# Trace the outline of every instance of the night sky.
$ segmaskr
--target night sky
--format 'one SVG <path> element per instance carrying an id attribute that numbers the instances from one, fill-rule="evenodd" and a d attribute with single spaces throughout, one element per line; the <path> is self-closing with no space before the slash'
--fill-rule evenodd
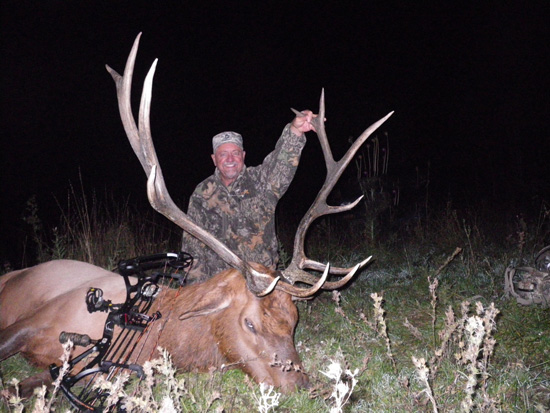
<path id="1" fill-rule="evenodd" d="M 482 200 L 499 208 L 520 208 L 519 200 L 550 201 L 548 180 L 550 152 L 548 61 L 548 7 L 522 2 L 442 2 L 437 6 L 418 6 L 419 2 L 344 2 L 246 2 L 191 2 L 91 1 L 3 1 L 1 5 L 0 43 L 2 60 L 1 97 L 2 178 L 1 183 L 1 259 L 7 259 L 28 228 L 21 218 L 27 199 L 36 194 L 41 215 L 46 221 L 60 215 L 54 200 L 66 197 L 70 183 L 100 192 L 112 191 L 137 203 L 145 201 L 145 176 L 126 139 L 118 113 L 114 83 L 104 67 L 106 63 L 121 73 L 136 34 L 143 32 L 136 63 L 133 98 L 136 114 L 142 81 L 154 58 L 159 58 L 154 84 L 151 119 L 153 137 L 168 186 L 173 198 L 184 207 L 194 187 L 214 170 L 210 159 L 212 135 L 224 130 L 236 130 L 244 136 L 248 165 L 257 165 L 273 147 L 284 125 L 293 118 L 289 108 L 317 110 L 321 89 L 325 87 L 327 132 L 337 159 L 344 153 L 350 136 L 357 137 L 365 128 L 394 109 L 395 113 L 381 129 L 390 137 L 391 153 L 389 171 L 405 185 L 419 171 L 429 171 L 433 194 L 459 201 Z M 323 160 L 315 134 L 310 134 L 297 176 L 283 203 L 307 206 L 321 182 Z"/>

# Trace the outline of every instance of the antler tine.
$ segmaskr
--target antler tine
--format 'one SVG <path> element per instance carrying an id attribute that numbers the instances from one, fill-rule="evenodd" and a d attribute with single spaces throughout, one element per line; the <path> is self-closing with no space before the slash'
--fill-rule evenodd
<path id="1" fill-rule="evenodd" d="M 359 197 L 352 204 L 337 206 L 328 206 L 327 198 L 347 166 L 357 151 L 373 132 L 393 114 L 393 111 L 373 124 L 363 132 L 338 162 L 334 160 L 325 129 L 325 99 L 323 90 L 321 94 L 318 116 L 313 119 L 314 125 L 323 153 L 327 170 L 325 181 L 316 198 L 299 225 L 295 236 L 293 256 L 291 263 L 287 269 L 282 272 L 285 278 L 293 283 L 298 281 L 310 284 L 315 284 L 318 278 L 304 271 L 305 268 L 321 271 L 325 268 L 324 264 L 310 259 L 306 256 L 304 251 L 305 235 L 312 222 L 320 216 L 337 213 L 349 210 L 358 204 L 363 196 Z M 332 289 L 341 287 L 351 278 L 356 271 L 370 261 L 370 257 L 350 268 L 331 267 L 330 274 L 347 275 L 337 282 L 327 282 L 323 285 L 322 289 Z"/>
<path id="2" fill-rule="evenodd" d="M 331 274 L 342 275 L 346 275 L 338 281 L 330 282 L 328 281 L 323 284 L 322 289 L 325 290 L 331 290 L 338 289 L 344 286 L 355 274 L 358 269 L 361 268 L 371 261 L 372 256 L 370 256 L 364 260 L 353 267 L 347 268 L 338 268 L 338 270 L 342 270 L 342 274 L 334 272 L 335 268 L 331 267 L 330 272 Z M 307 284 L 314 285 L 318 280 L 320 278 L 305 271 L 298 271 L 295 281 L 298 281 Z M 316 263 L 315 267 L 306 267 L 318 271 L 323 271 L 324 266 L 320 263 Z"/>
<path id="3" fill-rule="evenodd" d="M 279 283 L 275 288 L 283 291 L 295 297 L 302 298 L 310 297 L 322 288 L 325 289 L 324 285 L 328 276 L 329 272 L 330 264 L 327 264 L 324 271 L 322 276 L 319 278 L 315 277 L 315 282 L 312 282 L 312 287 L 308 288 L 300 288 L 288 283 Z"/>
<path id="4" fill-rule="evenodd" d="M 139 112 L 139 127 L 136 125 L 131 106 L 131 91 L 133 72 L 141 33 L 139 33 L 135 40 L 127 61 L 123 77 L 106 64 L 106 68 L 115 81 L 120 115 L 128 139 L 148 178 L 147 185 L 147 194 L 152 207 L 184 230 L 188 232 L 216 252 L 227 264 L 241 272 L 245 278 L 249 289 L 256 294 L 262 294 L 274 285 L 274 276 L 257 271 L 231 251 L 227 246 L 194 222 L 180 209 L 176 205 L 171 198 L 167 189 L 153 143 L 150 128 L 150 111 L 152 96 L 152 86 L 157 60 L 152 65 L 146 77 L 143 87 Z"/>
<path id="5" fill-rule="evenodd" d="M 139 33 L 134 42 L 125 67 L 124 75 L 123 77 L 108 65 L 106 65 L 106 69 L 111 75 L 116 85 L 119 110 L 124 128 L 133 150 L 144 168 L 147 175 L 149 175 L 150 169 L 147 165 L 145 157 L 140 145 L 139 132 L 136 126 L 131 106 L 131 86 L 135 62 L 141 33 Z"/>

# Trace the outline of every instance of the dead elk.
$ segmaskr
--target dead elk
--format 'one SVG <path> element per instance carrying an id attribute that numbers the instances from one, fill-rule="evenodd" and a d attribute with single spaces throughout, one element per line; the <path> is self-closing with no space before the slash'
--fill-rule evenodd
<path id="1" fill-rule="evenodd" d="M 168 316 L 157 343 L 168 350 L 176 366 L 185 371 L 205 371 L 212 367 L 226 366 L 240 368 L 257 381 L 273 385 L 288 391 L 308 383 L 293 343 L 294 330 L 297 320 L 297 310 L 292 297 L 309 297 L 321 289 L 334 289 L 344 286 L 371 257 L 350 268 L 332 267 L 310 259 L 304 253 L 305 234 L 312 221 L 321 216 L 351 209 L 361 200 L 342 206 L 328 206 L 326 199 L 346 167 L 361 145 L 392 113 L 377 121 L 363 132 L 339 162 L 333 159 L 325 129 L 324 92 L 321 96 L 319 112 L 314 124 L 323 152 L 328 173 L 316 199 L 300 223 L 296 234 L 292 261 L 286 270 L 274 272 L 262 266 L 244 261 L 217 239 L 191 220 L 173 202 L 167 190 L 151 136 L 149 115 L 152 95 L 152 83 L 157 61 L 152 66 L 144 82 L 137 125 L 132 112 L 130 95 L 134 65 L 141 33 L 135 41 L 127 61 L 123 76 L 107 66 L 108 71 L 115 81 L 120 114 L 127 137 L 147 176 L 147 194 L 153 208 L 216 252 L 231 268 L 203 283 L 183 288 L 177 297 L 173 290 L 163 290 L 155 300 Z M 55 362 L 62 353 L 58 338 L 61 331 L 74 331 L 95 338 L 101 337 L 105 322 L 105 313 L 87 313 L 84 298 L 89 287 L 101 288 L 112 301 L 124 301 L 125 289 L 121 276 L 82 262 L 62 260 L 49 262 L 30 268 L 13 272 L 0 277 L 0 361 L 19 353 L 38 366 L 43 367 Z M 152 355 L 156 348 L 146 348 L 140 354 L 139 363 Z M 47 373 L 27 382 L 29 387 L 47 378 Z M 328 273 L 343 276 L 337 281 L 327 282 Z M 321 277 L 312 276 L 306 269 L 323 272 Z M 144 345 L 155 347 L 152 339 Z M 297 287 L 297 281 L 310 287 Z"/>
<path id="2" fill-rule="evenodd" d="M 162 327 L 162 332 L 148 340 L 136 362 L 141 364 L 149 358 L 157 345 L 168 350 L 175 365 L 181 370 L 206 372 L 213 367 L 227 366 L 240 368 L 256 380 L 280 387 L 286 392 L 308 384 L 307 376 L 301 372 L 301 363 L 292 341 L 298 315 L 290 294 L 276 290 L 261 298 L 250 292 L 241 273 L 231 268 L 202 283 L 184 287 L 179 290 L 166 288 L 155 299 L 152 310 L 159 311 L 164 316 L 155 323 Z M 28 360 L 44 370 L 52 363 L 58 363 L 61 352 L 59 337 L 62 331 L 77 332 L 96 339 L 102 335 L 106 317 L 105 313 L 88 313 L 84 299 L 90 287 L 103 290 L 106 298 L 115 302 L 124 302 L 126 291 L 122 276 L 84 262 L 65 260 L 56 260 L 0 276 L 0 361 L 19 352 Z M 48 382 L 48 375 L 41 375 L 24 384 L 26 394 L 43 381 Z M 292 368 L 286 369 L 272 364 L 276 359 Z M 257 266 L 258 270 L 265 272 L 270 270 Z"/>

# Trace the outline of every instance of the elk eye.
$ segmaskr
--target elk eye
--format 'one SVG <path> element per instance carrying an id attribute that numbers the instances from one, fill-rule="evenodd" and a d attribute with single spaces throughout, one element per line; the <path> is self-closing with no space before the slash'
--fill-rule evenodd
<path id="1" fill-rule="evenodd" d="M 253 324 L 249 319 L 245 318 L 245 324 L 248 329 L 253 333 L 256 334 L 256 332 L 255 328 Z"/>

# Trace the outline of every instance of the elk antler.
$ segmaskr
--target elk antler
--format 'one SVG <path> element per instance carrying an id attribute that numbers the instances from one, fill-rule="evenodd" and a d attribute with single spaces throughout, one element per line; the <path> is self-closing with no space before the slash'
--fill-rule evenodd
<path id="1" fill-rule="evenodd" d="M 279 282 L 280 276 L 276 277 L 269 273 L 257 271 L 249 264 L 240 258 L 218 239 L 191 220 L 184 212 L 175 205 L 168 192 L 153 144 L 150 127 L 150 110 L 152 94 L 152 84 L 158 58 L 153 63 L 144 82 L 139 110 L 138 127 L 134 119 L 131 106 L 131 91 L 133 72 L 141 33 L 139 33 L 134 42 L 122 76 L 106 64 L 106 68 L 115 81 L 120 115 L 128 139 L 148 178 L 147 194 L 152 207 L 184 230 L 198 239 L 215 252 L 229 265 L 242 273 L 250 291 L 259 296 L 267 294 L 276 288 L 297 297 L 309 297 L 320 289 L 333 289 L 342 286 L 351 279 L 357 270 L 369 261 L 370 257 L 351 268 L 334 268 L 306 258 L 304 252 L 304 240 L 307 229 L 313 220 L 320 216 L 348 210 L 354 207 L 361 198 L 346 206 L 334 207 L 326 205 L 326 198 L 359 147 L 393 112 L 374 124 L 363 133 L 338 163 L 333 160 L 324 127 L 324 91 L 321 97 L 319 116 L 314 119 L 314 125 L 321 143 L 327 167 L 327 176 L 324 184 L 316 199 L 300 223 L 295 239 L 293 259 L 290 266 L 282 272 L 283 277 L 292 283 L 298 281 L 311 285 L 311 288 L 299 288 L 285 281 Z M 347 276 L 337 282 L 326 282 L 329 273 Z M 307 268 L 325 272 L 318 278 L 304 271 Z"/>
<path id="2" fill-rule="evenodd" d="M 133 73 L 141 32 L 135 39 L 122 76 L 106 64 L 107 70 L 115 81 L 120 115 L 128 139 L 148 178 L 147 193 L 150 203 L 155 210 L 198 239 L 213 250 L 229 265 L 242 273 L 246 280 L 249 290 L 259 296 L 267 294 L 280 285 L 276 285 L 280 277 L 275 277 L 271 274 L 259 272 L 235 254 L 224 244 L 189 218 L 182 210 L 178 208 L 171 198 L 166 187 L 162 172 L 155 150 L 152 139 L 150 125 L 150 110 L 152 94 L 152 84 L 158 58 L 153 63 L 144 82 L 139 110 L 138 127 L 134 119 L 131 106 L 131 90 Z M 324 276 L 311 283 L 312 287 L 307 289 L 299 288 L 289 285 L 288 292 L 299 297 L 305 297 L 313 294 L 320 289 L 329 274 L 326 270 Z"/>
<path id="3" fill-rule="evenodd" d="M 325 112 L 324 89 L 321 94 L 318 117 L 313 119 L 313 124 L 319 139 L 323 152 L 327 170 L 325 181 L 314 202 L 300 222 L 295 238 L 293 256 L 290 266 L 281 272 L 287 280 L 293 283 L 298 281 L 309 284 L 316 284 L 320 279 L 303 270 L 307 268 L 318 271 L 323 271 L 325 264 L 307 258 L 304 252 L 305 235 L 312 222 L 320 216 L 337 213 L 349 210 L 356 206 L 363 197 L 361 196 L 351 204 L 339 206 L 328 206 L 327 198 L 345 169 L 357 151 L 370 135 L 392 115 L 393 111 L 367 128 L 352 145 L 340 161 L 336 162 L 333 157 L 328 141 L 325 128 Z M 330 274 L 347 275 L 337 282 L 324 282 L 322 289 L 333 289 L 340 288 L 348 282 L 358 269 L 371 260 L 371 256 L 351 268 L 330 267 Z M 304 116 L 299 112 L 292 109 L 295 114 Z"/>

